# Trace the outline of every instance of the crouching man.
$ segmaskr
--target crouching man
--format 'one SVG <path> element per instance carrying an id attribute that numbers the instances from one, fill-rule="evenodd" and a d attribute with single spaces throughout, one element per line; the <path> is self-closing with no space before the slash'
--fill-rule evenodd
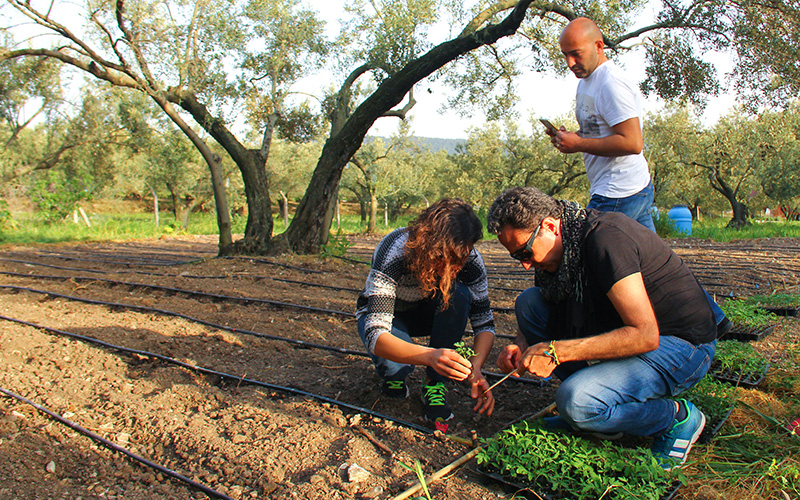
<path id="1" fill-rule="evenodd" d="M 547 425 L 569 427 L 583 432 L 653 436 L 652 452 L 664 469 L 682 464 L 705 426 L 706 418 L 690 401 L 669 399 L 696 384 L 706 374 L 716 349 L 716 325 L 704 291 L 686 265 L 657 235 L 625 215 L 580 208 L 579 204 L 555 199 L 532 187 L 505 190 L 494 202 L 488 213 L 488 228 L 527 271 L 533 267 L 537 286 L 525 290 L 516 300 L 515 311 L 519 330 L 515 342 L 501 352 L 497 365 L 505 372 L 532 373 L 543 378 L 555 373 L 562 381 L 555 397 L 560 416 L 550 420 Z"/>

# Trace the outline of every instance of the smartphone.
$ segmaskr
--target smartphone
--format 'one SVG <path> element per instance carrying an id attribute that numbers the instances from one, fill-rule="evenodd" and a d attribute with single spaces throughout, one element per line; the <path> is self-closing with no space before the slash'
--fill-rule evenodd
<path id="1" fill-rule="evenodd" d="M 555 134 L 558 130 L 549 120 L 542 118 L 538 119 L 551 133 Z"/>

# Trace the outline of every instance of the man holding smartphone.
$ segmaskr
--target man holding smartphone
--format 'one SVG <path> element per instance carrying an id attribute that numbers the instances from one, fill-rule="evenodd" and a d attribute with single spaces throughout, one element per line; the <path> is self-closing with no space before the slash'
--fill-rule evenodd
<path id="1" fill-rule="evenodd" d="M 655 199 L 647 162 L 643 154 L 642 119 L 642 96 L 635 84 L 628 79 L 620 67 L 606 57 L 604 50 L 605 45 L 601 31 L 592 20 L 583 17 L 572 20 L 562 31 L 559 42 L 562 53 L 569 68 L 580 80 L 577 89 L 575 114 L 580 127 L 578 132 L 567 131 L 563 126 L 555 131 L 546 126 L 546 131 L 555 147 L 563 153 L 583 153 L 584 162 L 590 185 L 590 200 L 586 207 L 606 212 L 621 212 L 655 232 L 651 211 Z M 721 336 L 733 326 L 712 298 L 708 296 Z"/>
<path id="2" fill-rule="evenodd" d="M 591 199 L 586 208 L 595 208 L 603 211 L 622 212 L 655 232 L 650 210 L 653 203 L 653 189 L 646 159 L 642 153 L 642 97 L 635 84 L 627 79 L 620 67 L 606 57 L 602 33 L 595 23 L 587 18 L 577 18 L 569 23 L 562 32 L 559 42 L 568 67 L 581 80 L 578 85 L 576 100 L 576 117 L 580 127 L 578 132 L 567 131 L 563 126 L 558 131 L 546 130 L 555 148 L 564 153 L 582 153 L 590 185 Z"/>

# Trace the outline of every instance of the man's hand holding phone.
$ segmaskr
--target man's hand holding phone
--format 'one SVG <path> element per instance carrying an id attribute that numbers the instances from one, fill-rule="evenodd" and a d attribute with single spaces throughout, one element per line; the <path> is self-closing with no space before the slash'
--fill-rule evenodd
<path id="1" fill-rule="evenodd" d="M 558 131 L 558 129 L 548 120 L 540 117 L 539 121 L 545 126 L 546 130 L 546 132 L 549 136 L 554 137 Z"/>

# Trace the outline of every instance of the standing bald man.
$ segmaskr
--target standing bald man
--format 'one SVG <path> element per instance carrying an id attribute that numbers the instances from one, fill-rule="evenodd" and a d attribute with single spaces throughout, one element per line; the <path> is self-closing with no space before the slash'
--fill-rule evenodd
<path id="1" fill-rule="evenodd" d="M 559 42 L 568 67 L 579 79 L 576 100 L 576 117 L 580 127 L 579 132 L 570 132 L 563 127 L 555 133 L 548 132 L 555 147 L 563 153 L 582 153 L 590 185 L 591 200 L 586 207 L 603 211 L 623 213 L 655 232 L 650 210 L 653 203 L 653 188 L 647 162 L 642 153 L 642 97 L 635 84 L 628 80 L 621 69 L 605 56 L 602 32 L 592 20 L 582 17 L 570 22 L 562 32 Z"/>
<path id="2" fill-rule="evenodd" d="M 572 20 L 562 31 L 559 42 L 568 67 L 579 79 L 576 98 L 576 117 L 580 127 L 578 132 L 567 131 L 563 126 L 555 133 L 547 130 L 555 147 L 563 153 L 582 153 L 590 186 L 590 200 L 586 208 L 609 212 L 623 213 L 655 233 L 651 210 L 654 200 L 654 193 L 647 162 L 642 152 L 642 96 L 635 84 L 628 79 L 620 67 L 605 56 L 603 35 L 597 25 L 590 19 L 582 17 Z M 724 336 L 733 326 L 711 296 L 705 293 L 714 314 L 719 336 Z"/>

